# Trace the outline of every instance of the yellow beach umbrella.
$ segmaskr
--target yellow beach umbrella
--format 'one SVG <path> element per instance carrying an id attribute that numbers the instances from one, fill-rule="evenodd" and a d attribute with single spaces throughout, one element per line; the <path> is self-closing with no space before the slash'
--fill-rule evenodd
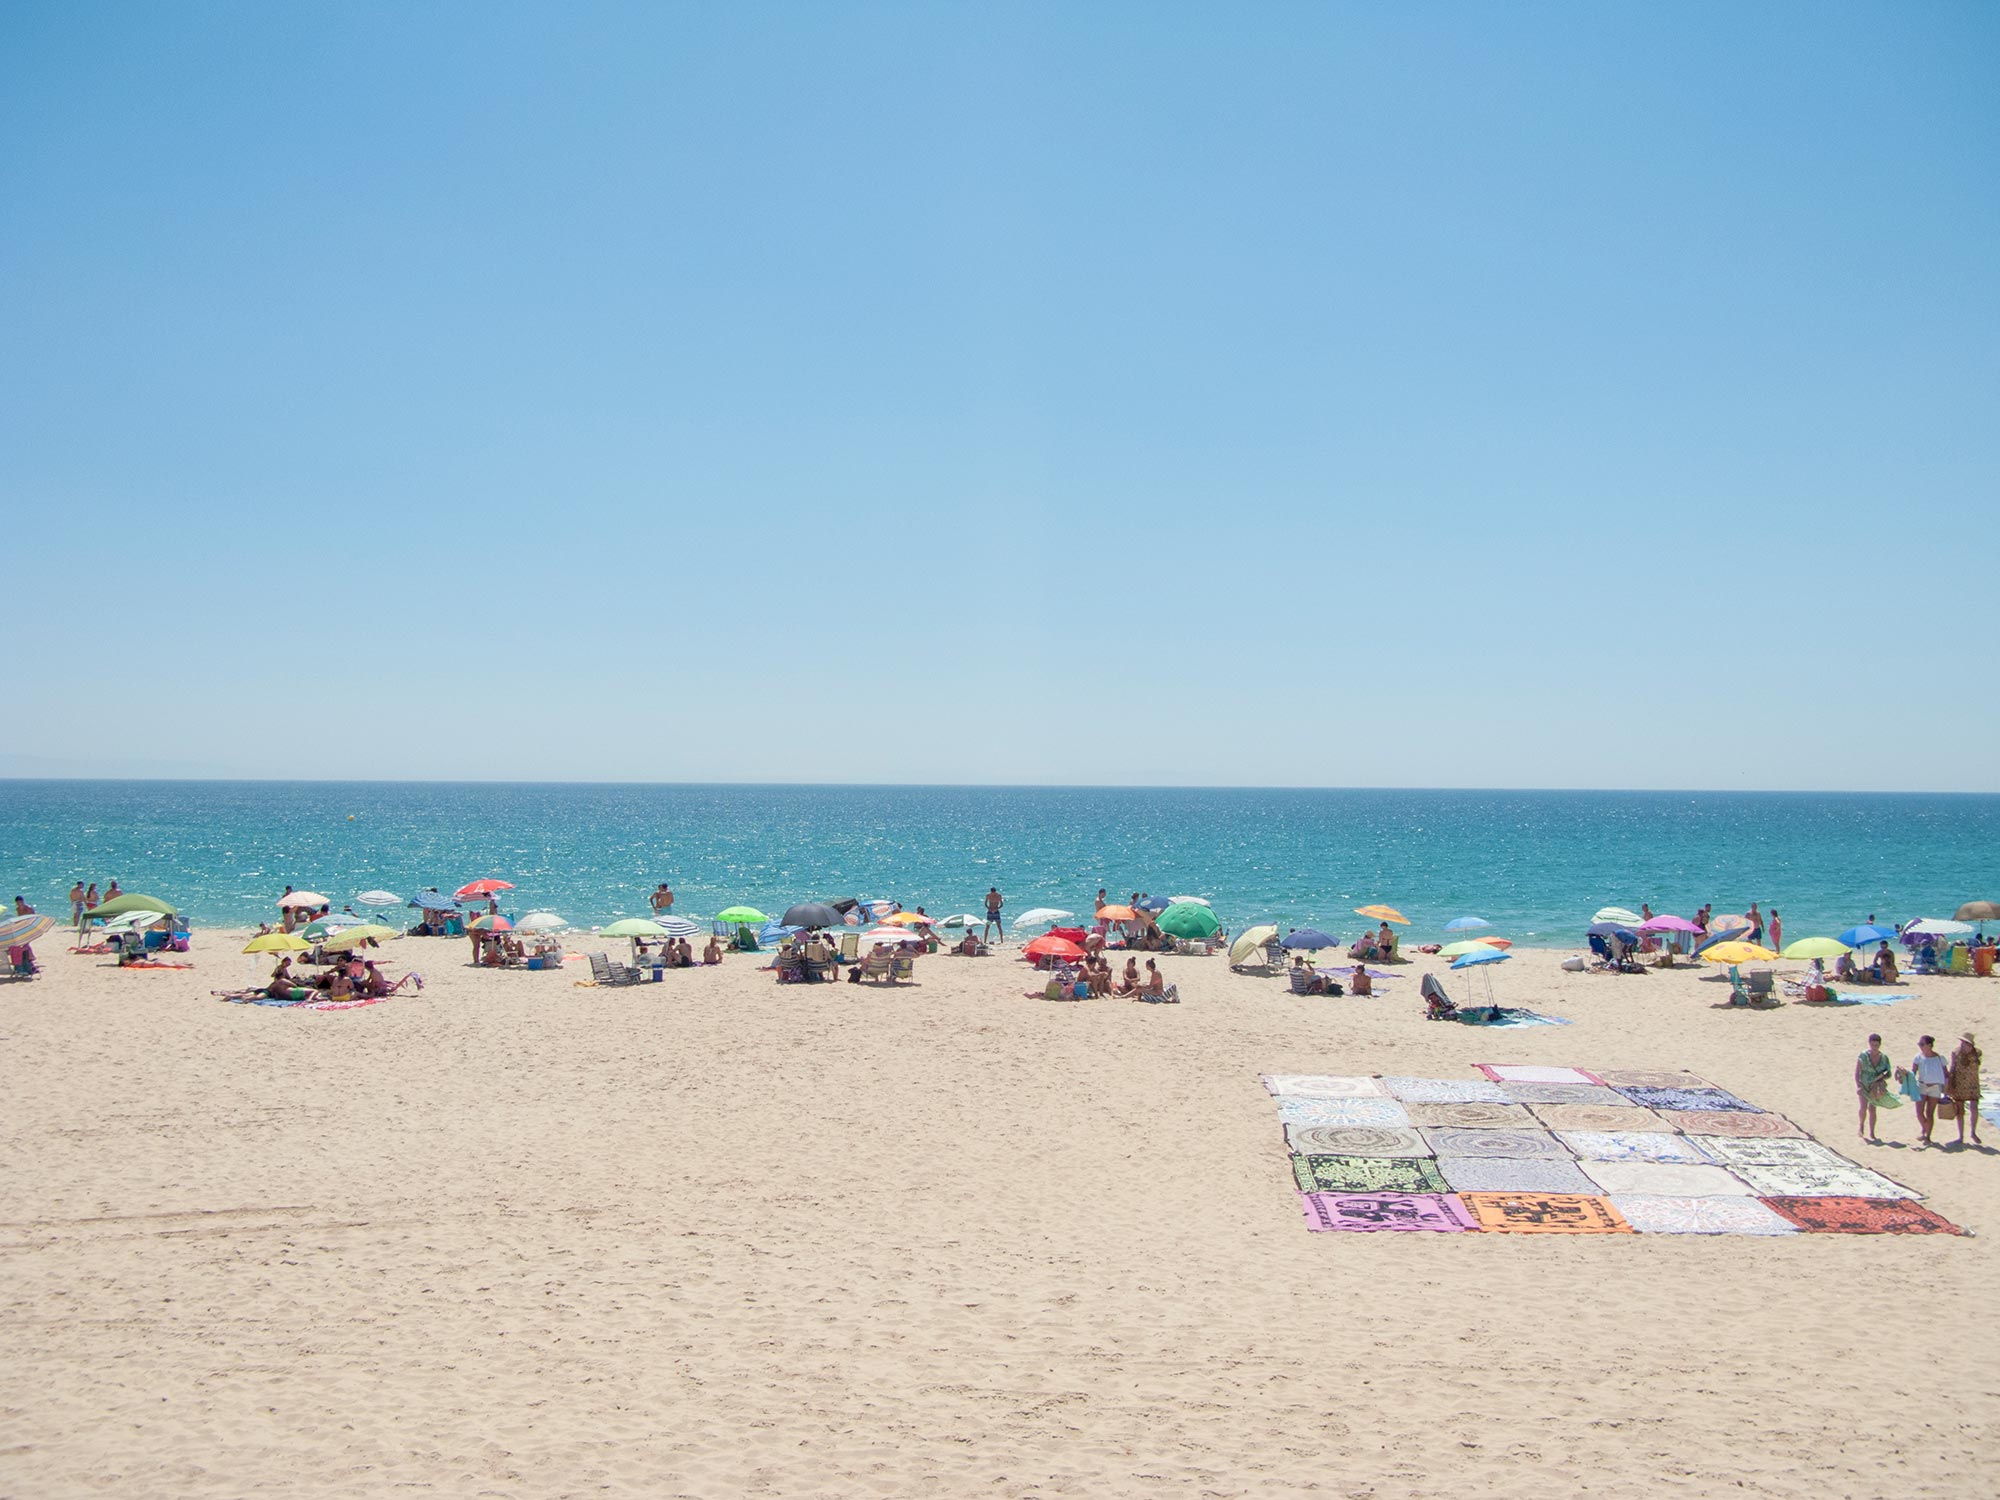
<path id="1" fill-rule="evenodd" d="M 1803 960 L 1837 958 L 1849 952 L 1847 946 L 1830 937 L 1806 937 L 1790 943 L 1782 950 L 1781 957 L 1787 960 Z"/>
<path id="2" fill-rule="evenodd" d="M 1494 948 L 1498 945 L 1478 939 L 1458 941 L 1441 947 L 1437 956 L 1451 958 Z"/>
<path id="3" fill-rule="evenodd" d="M 1278 936 L 1278 928 L 1274 925 L 1258 925 L 1245 930 L 1231 945 L 1228 955 L 1228 963 L 1233 966 L 1242 964 Z"/>
<path id="4" fill-rule="evenodd" d="M 321 947 L 328 950 L 344 950 L 356 947 L 371 939 L 377 941 L 398 936 L 397 930 L 382 924 L 368 923 L 342 930 L 321 942 Z"/>
<path id="5" fill-rule="evenodd" d="M 1760 945 L 1742 941 L 1726 941 L 1703 950 L 1700 956 L 1710 962 L 1732 966 L 1745 963 L 1775 960 L 1779 956 L 1774 951 Z"/>
<path id="6" fill-rule="evenodd" d="M 917 913 L 904 911 L 893 914 L 884 919 L 884 923 L 910 927 L 914 927 L 922 925 L 930 925 L 933 919 Z"/>
<path id="7" fill-rule="evenodd" d="M 293 933 L 272 932 L 253 937 L 242 951 L 248 954 L 305 951 L 311 948 L 312 944 Z"/>
<path id="8" fill-rule="evenodd" d="M 1376 904 L 1355 908 L 1356 913 L 1376 920 L 1405 925 L 1409 925 L 1410 920 L 1394 907 L 1381 904 Z"/>

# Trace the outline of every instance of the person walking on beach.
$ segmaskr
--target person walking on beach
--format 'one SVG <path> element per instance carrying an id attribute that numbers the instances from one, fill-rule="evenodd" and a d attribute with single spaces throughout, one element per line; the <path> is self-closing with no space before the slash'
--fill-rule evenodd
<path id="1" fill-rule="evenodd" d="M 1920 1133 L 1919 1146 L 1933 1145 L 1932 1134 L 1940 1102 L 1945 1098 L 1949 1075 L 1948 1061 L 1934 1051 L 1934 1037 L 1926 1035 L 1919 1038 L 1917 1055 L 1909 1068 L 1918 1088 L 1916 1107 Z"/>
<path id="2" fill-rule="evenodd" d="M 1867 1048 L 1857 1059 L 1854 1076 L 1859 1100 L 1859 1126 L 1861 1138 L 1872 1142 L 1877 1139 L 1877 1111 L 1879 1103 L 1887 1091 L 1893 1068 L 1882 1048 L 1880 1034 L 1870 1034 Z"/>
<path id="3" fill-rule="evenodd" d="M 670 914 L 674 899 L 674 893 L 663 880 L 649 898 L 649 902 L 657 917 Z"/>
<path id="4" fill-rule="evenodd" d="M 1948 1062 L 1946 1094 L 1956 1107 L 1957 1139 L 1961 1146 L 1965 1143 L 1968 1121 L 1971 1126 L 1971 1141 L 1974 1146 L 1980 1145 L 1978 1108 L 1981 1096 L 1981 1053 L 1973 1033 L 1969 1030 L 1961 1034 L 1958 1045 Z"/>
<path id="5" fill-rule="evenodd" d="M 1001 936 L 1005 936 L 1001 915 L 1004 899 L 996 886 L 991 886 L 985 897 L 985 910 L 987 926 L 997 932 Z"/>
<path id="6" fill-rule="evenodd" d="M 83 883 L 80 879 L 74 885 L 69 894 L 69 898 L 72 909 L 72 925 L 78 928 L 82 927 L 82 914 L 85 909 L 85 891 Z"/>
<path id="7" fill-rule="evenodd" d="M 1746 915 L 1751 924 L 1748 940 L 1751 944 L 1762 945 L 1765 923 L 1757 903 L 1753 901 Z"/>
<path id="8" fill-rule="evenodd" d="M 1769 929 L 1770 937 L 1769 946 L 1774 950 L 1782 951 L 1782 924 L 1778 910 L 1774 908 L 1770 911 Z"/>

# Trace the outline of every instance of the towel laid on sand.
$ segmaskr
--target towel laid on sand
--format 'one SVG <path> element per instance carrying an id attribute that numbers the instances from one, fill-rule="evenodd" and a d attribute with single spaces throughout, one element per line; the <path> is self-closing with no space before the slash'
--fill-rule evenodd
<path id="1" fill-rule="evenodd" d="M 1606 1197 L 1529 1193 L 1473 1192 L 1458 1195 L 1461 1203 L 1484 1232 L 1595 1234 L 1634 1232 Z"/>
<path id="2" fill-rule="evenodd" d="M 1931 1210 L 1907 1201 L 1845 1196 L 1796 1197 L 1776 1196 L 1763 1200 L 1768 1207 L 1807 1232 L 1879 1234 L 1903 1234 L 1916 1233 L 1961 1234 L 1965 1232 Z"/>
<path id="3" fill-rule="evenodd" d="M 1639 1194 L 1612 1194 L 1610 1203 L 1634 1230 L 1642 1234 L 1682 1234 L 1781 1235 L 1799 1232 L 1799 1226 L 1752 1196 L 1674 1196 Z"/>
<path id="4" fill-rule="evenodd" d="M 1661 1132 L 1595 1131 L 1556 1130 L 1557 1137 L 1573 1151 L 1580 1160 L 1609 1161 L 1653 1161 L 1671 1163 L 1703 1164 L 1711 1161 L 1694 1138 Z"/>
<path id="5" fill-rule="evenodd" d="M 1456 1197 L 1448 1194 L 1344 1194 L 1309 1192 L 1300 1194 L 1309 1231 L 1412 1231 L 1463 1232 L 1478 1227 Z"/>

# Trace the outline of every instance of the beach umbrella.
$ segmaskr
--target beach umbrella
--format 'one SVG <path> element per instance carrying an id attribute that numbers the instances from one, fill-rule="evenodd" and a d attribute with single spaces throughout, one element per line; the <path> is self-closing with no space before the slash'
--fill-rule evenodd
<path id="1" fill-rule="evenodd" d="M 759 942 L 766 945 L 780 942 L 787 938 L 796 934 L 800 929 L 796 927 L 786 926 L 774 921 L 767 921 L 757 934 Z"/>
<path id="2" fill-rule="evenodd" d="M 1643 933 L 1673 932 L 1682 933 L 1693 933 L 1699 931 L 1693 922 L 1678 916 L 1662 914 L 1642 922 L 1637 930 Z"/>
<path id="3" fill-rule="evenodd" d="M 1393 907 L 1380 904 L 1375 904 L 1354 909 L 1356 913 L 1375 920 L 1405 925 L 1409 925 L 1410 920 Z"/>
<path id="4" fill-rule="evenodd" d="M 918 941 L 916 935 L 907 927 L 892 925 L 884 925 L 860 934 L 859 945 L 866 946 L 896 945 Z"/>
<path id="5" fill-rule="evenodd" d="M 383 890 L 372 890 L 358 894 L 354 899 L 356 904 L 379 908 L 391 907 L 401 903 L 402 898 L 394 893 Z"/>
<path id="6" fill-rule="evenodd" d="M 308 938 L 320 938 L 329 936 L 344 929 L 356 927 L 368 923 L 370 919 L 348 913 L 331 913 L 308 924 L 300 930 Z"/>
<path id="7" fill-rule="evenodd" d="M 1614 922 L 1630 927 L 1636 927 L 1644 921 L 1641 915 L 1624 908 L 1615 906 L 1609 906 L 1599 909 L 1593 916 L 1593 922 Z"/>
<path id="8" fill-rule="evenodd" d="M 1964 903 L 1954 914 L 1955 919 L 1961 921 L 1980 921 L 2000 919 L 2000 903 L 1982 900 Z"/>
<path id="9" fill-rule="evenodd" d="M 1858 948 L 1886 941 L 1892 941 L 1899 935 L 1893 930 L 1865 923 L 1850 928 L 1838 934 L 1838 940 L 1850 948 Z"/>
<path id="10" fill-rule="evenodd" d="M 1837 958 L 1847 953 L 1848 947 L 1836 939 L 1824 937 L 1805 937 L 1790 943 L 1782 950 L 1780 957 L 1787 960 L 1803 960 Z"/>
<path id="11" fill-rule="evenodd" d="M 1503 949 L 1510 949 L 1513 945 L 1512 940 L 1501 937 L 1488 935 L 1475 940 L 1481 944 Z"/>
<path id="12" fill-rule="evenodd" d="M 165 919 L 166 913 L 153 910 L 140 910 L 126 913 L 108 920 L 105 924 L 107 928 L 117 928 L 136 929 L 146 927 Z"/>
<path id="13" fill-rule="evenodd" d="M 468 931 L 501 932 L 513 930 L 513 925 L 506 917 L 495 914 L 486 914 L 478 917 L 467 924 Z"/>
<path id="14" fill-rule="evenodd" d="M 457 910 L 457 903 L 454 899 L 443 896 L 433 891 L 418 892 L 406 903 L 410 907 L 429 912 Z"/>
<path id="15" fill-rule="evenodd" d="M 1455 932 L 1487 927 L 1491 925 L 1487 920 L 1474 916 L 1467 916 L 1452 920 L 1446 924 L 1444 930 L 1448 932 Z"/>
<path id="16" fill-rule="evenodd" d="M 1209 900 L 1197 896 L 1185 895 L 1177 895 L 1168 898 L 1168 904 L 1179 904 L 1186 903 L 1207 906 L 1213 905 Z"/>
<path id="17" fill-rule="evenodd" d="M 517 930 L 524 932 L 551 932 L 561 930 L 569 926 L 566 920 L 552 912 L 532 912 L 523 917 L 516 925 Z"/>
<path id="18" fill-rule="evenodd" d="M 136 912 L 151 911 L 164 916 L 176 915 L 178 909 L 158 898 L 143 894 L 129 893 L 103 903 L 84 913 L 85 919 L 104 919 Z"/>
<path id="19" fill-rule="evenodd" d="M 1707 948 L 1699 955 L 1708 961 L 1733 967 L 1740 964 L 1775 960 L 1779 955 L 1769 948 L 1743 941 L 1726 941 Z"/>
<path id="20" fill-rule="evenodd" d="M 1154 912 L 1164 911 L 1171 904 L 1167 899 L 1154 896 L 1148 896 L 1137 903 L 1138 909 Z"/>
<path id="21" fill-rule="evenodd" d="M 986 920 L 983 915 L 968 913 L 959 913 L 947 916 L 939 920 L 936 925 L 948 929 L 966 929 L 983 926 Z"/>
<path id="22" fill-rule="evenodd" d="M 1951 937 L 1970 936 L 1974 930 L 1971 924 L 1963 921 L 1925 918 L 1914 922 L 1904 929 L 1904 937 Z"/>
<path id="23" fill-rule="evenodd" d="M 1455 957 L 1449 968 L 1455 970 L 1465 969 L 1510 960 L 1511 953 L 1482 944 L 1473 944 L 1472 950 Z"/>
<path id="24" fill-rule="evenodd" d="M 1281 940 L 1280 946 L 1287 950 L 1301 950 L 1316 951 L 1338 947 L 1338 940 L 1317 929 L 1306 928 L 1292 931 Z"/>
<path id="25" fill-rule="evenodd" d="M 1619 937 L 1629 942 L 1637 942 L 1637 934 L 1626 925 L 1616 921 L 1607 920 L 1595 923 L 1587 929 L 1588 935 L 1599 937 Z"/>
<path id="26" fill-rule="evenodd" d="M 743 925 L 766 922 L 770 920 L 763 912 L 746 905 L 736 905 L 726 908 L 717 914 L 716 920 L 734 925 Z"/>
<path id="27" fill-rule="evenodd" d="M 825 928 L 843 925 L 841 913 L 833 907 L 824 903 L 803 903 L 787 909 L 781 919 L 783 925 L 801 928 Z"/>
<path id="28" fill-rule="evenodd" d="M 294 933 L 272 932 L 254 936 L 241 952 L 248 954 L 307 951 L 312 944 Z"/>
<path id="29" fill-rule="evenodd" d="M 885 923 L 905 927 L 915 927 L 933 924 L 931 918 L 917 913 L 905 911 L 889 915 L 883 919 Z"/>
<path id="30" fill-rule="evenodd" d="M 1117 903 L 1110 903 L 1097 909 L 1094 915 L 1098 921 L 1131 921 L 1137 919 L 1137 912 L 1133 906 Z"/>
<path id="31" fill-rule="evenodd" d="M 1462 940 L 1443 946 L 1439 951 L 1439 957 L 1456 958 L 1465 954 L 1487 951 L 1501 951 L 1495 945 L 1482 940 Z"/>
<path id="32" fill-rule="evenodd" d="M 1050 956 L 1068 958 L 1081 958 L 1084 951 L 1075 943 L 1063 938 L 1052 936 L 1041 936 L 1029 942 L 1024 951 L 1028 957 Z"/>
<path id="33" fill-rule="evenodd" d="M 609 937 L 662 937 L 668 934 L 662 923 L 647 918 L 629 917 L 612 923 L 599 929 L 599 935 Z M 483 917 L 474 927 L 487 920 Z"/>
<path id="34" fill-rule="evenodd" d="M 691 938 L 701 934 L 702 927 L 694 919 L 669 914 L 656 919 L 657 924 L 666 936 L 673 938 Z"/>
<path id="35" fill-rule="evenodd" d="M 308 908 L 331 904 L 329 898 L 319 893 L 307 891 L 294 891 L 281 898 L 277 904 L 283 909 L 292 908 Z"/>
<path id="36" fill-rule="evenodd" d="M 457 890 L 454 894 L 456 898 L 461 900 L 476 897 L 489 896 L 502 890 L 511 890 L 515 888 L 511 883 L 495 878 L 485 878 L 471 882 Z"/>
<path id="37" fill-rule="evenodd" d="M 36 912 L 7 918 L 0 922 L 0 942 L 10 945 L 31 943 L 55 929 L 56 919 Z"/>
<path id="38" fill-rule="evenodd" d="M 369 923 L 348 928 L 325 940 L 321 945 L 324 949 L 333 950 L 350 949 L 372 940 L 377 941 L 398 936 L 397 930 L 386 925 Z"/>
<path id="39" fill-rule="evenodd" d="M 1754 924 L 1748 916 L 1737 914 L 1725 914 L 1710 917 L 1706 930 L 1712 936 L 1716 934 L 1751 930 Z"/>
<path id="40" fill-rule="evenodd" d="M 1036 907 L 1020 914 L 1011 920 L 1016 930 L 1031 926 L 1045 926 L 1054 922 L 1074 918 L 1074 913 L 1060 909 Z"/>
<path id="41" fill-rule="evenodd" d="M 1211 937 L 1218 931 L 1221 924 L 1208 907 L 1194 904 L 1178 904 L 1167 907 L 1156 921 L 1161 931 L 1177 938 L 1200 941 Z"/>
<path id="42" fill-rule="evenodd" d="M 1278 927 L 1270 924 L 1260 924 L 1245 930 L 1231 945 L 1228 956 L 1229 965 L 1235 966 L 1246 963 L 1253 954 L 1260 953 L 1266 945 L 1278 936 Z"/>

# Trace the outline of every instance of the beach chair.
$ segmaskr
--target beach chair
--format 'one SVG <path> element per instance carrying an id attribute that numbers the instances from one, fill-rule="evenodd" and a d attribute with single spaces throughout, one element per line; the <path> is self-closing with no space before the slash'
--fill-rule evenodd
<path id="1" fill-rule="evenodd" d="M 788 954 L 777 957 L 774 966 L 778 983 L 804 982 L 807 978 L 807 965 L 802 956 Z"/>
<path id="2" fill-rule="evenodd" d="M 1289 972 L 1289 988 L 1293 995 L 1309 995 L 1314 993 L 1313 981 L 1316 976 L 1313 970 L 1303 966 L 1295 966 Z"/>
<path id="3" fill-rule="evenodd" d="M 588 957 L 594 983 L 603 986 L 614 987 L 637 982 L 637 975 L 622 965 L 614 965 L 605 953 L 592 953 Z"/>
<path id="4" fill-rule="evenodd" d="M 1748 1005 L 1767 1007 L 1779 1003 L 1774 992 L 1774 973 L 1768 970 L 1749 971 L 1745 976 L 1745 991 Z"/>
<path id="5" fill-rule="evenodd" d="M 888 979 L 893 976 L 895 960 L 885 949 L 878 947 L 871 951 L 861 965 L 861 973 L 863 978 L 870 981 Z"/>
<path id="6" fill-rule="evenodd" d="M 859 932 L 848 932 L 841 935 L 839 949 L 839 958 L 842 963 L 853 964 L 859 961 L 858 949 L 859 939 Z"/>
<path id="7" fill-rule="evenodd" d="M 1426 1003 L 1426 1020 L 1455 1020 L 1459 1017 L 1457 1007 L 1451 1002 L 1437 979 L 1433 975 L 1426 973 L 1420 983 L 1420 992 Z"/>
<path id="8" fill-rule="evenodd" d="M 890 980 L 892 984 L 905 981 L 913 981 L 914 971 L 914 958 L 907 955 L 893 958 L 890 972 Z"/>

